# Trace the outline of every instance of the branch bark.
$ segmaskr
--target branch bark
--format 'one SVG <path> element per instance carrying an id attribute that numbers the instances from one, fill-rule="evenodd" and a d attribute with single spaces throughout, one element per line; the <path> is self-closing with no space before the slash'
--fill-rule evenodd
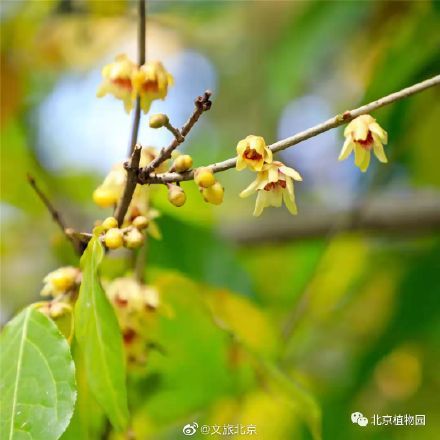
<path id="1" fill-rule="evenodd" d="M 431 87 L 436 86 L 440 84 L 440 74 L 434 77 L 411 86 L 381 98 L 355 109 L 347 111 L 317 125 L 292 136 L 269 145 L 269 147 L 273 152 L 277 152 L 286 149 L 317 135 L 347 123 L 361 115 L 370 113 L 377 109 L 413 95 Z M 170 183 L 191 180 L 194 178 L 194 171 L 192 170 L 183 173 L 169 172 L 156 175 L 147 174 L 144 171 L 140 176 L 139 184 Z M 206 166 L 211 168 L 214 173 L 221 172 L 235 167 L 236 161 L 236 156 L 224 161 Z"/>
<path id="2" fill-rule="evenodd" d="M 32 175 L 28 173 L 27 176 L 27 180 L 38 196 L 50 213 L 54 222 L 59 226 L 63 233 L 72 244 L 76 252 L 81 255 L 82 251 L 80 243 L 76 238 L 70 235 L 66 232 L 67 226 L 60 213 L 54 206 L 49 199 L 40 188 L 37 183 L 35 179 Z"/>

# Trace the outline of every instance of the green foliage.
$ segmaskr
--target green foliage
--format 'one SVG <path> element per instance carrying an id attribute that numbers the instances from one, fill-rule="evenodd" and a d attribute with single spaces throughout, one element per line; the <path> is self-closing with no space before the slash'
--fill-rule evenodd
<path id="1" fill-rule="evenodd" d="M 1 426 L 2 438 L 15 439 L 58 439 L 66 428 L 72 415 L 76 398 L 75 383 L 75 369 L 68 344 L 51 319 L 29 306 L 8 323 L 0 337 L 1 391 Z"/>
<path id="2" fill-rule="evenodd" d="M 81 259 L 81 265 L 83 276 L 78 299 L 75 308 L 75 334 L 81 350 L 84 354 L 87 379 L 92 392 L 115 428 L 119 430 L 124 429 L 128 421 L 128 415 L 124 357 L 121 332 L 113 309 L 107 298 L 98 278 L 98 269 L 104 255 L 104 249 L 98 238 L 94 237 L 90 241 L 88 246 Z"/>

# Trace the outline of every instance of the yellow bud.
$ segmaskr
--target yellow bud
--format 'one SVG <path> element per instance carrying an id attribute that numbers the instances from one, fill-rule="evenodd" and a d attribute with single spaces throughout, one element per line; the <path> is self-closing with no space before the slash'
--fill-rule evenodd
<path id="1" fill-rule="evenodd" d="M 219 182 L 215 182 L 215 184 L 208 188 L 204 188 L 202 191 L 202 194 L 205 201 L 213 204 L 218 205 L 222 203 L 223 201 L 224 192 L 224 188 L 222 186 Z"/>
<path id="2" fill-rule="evenodd" d="M 117 228 L 118 224 L 117 220 L 113 217 L 107 217 L 102 223 L 102 225 L 101 225 L 106 231 L 113 228 Z"/>
<path id="3" fill-rule="evenodd" d="M 183 172 L 186 171 L 192 167 L 193 161 L 191 156 L 189 155 L 179 155 L 174 161 L 173 168 L 174 166 L 175 171 L 179 172 Z"/>
<path id="4" fill-rule="evenodd" d="M 179 207 L 183 206 L 186 201 L 186 197 L 185 193 L 182 188 L 176 185 L 171 185 L 169 186 L 168 195 L 168 199 L 174 206 Z"/>
<path id="5" fill-rule="evenodd" d="M 210 168 L 206 167 L 202 167 L 195 170 L 194 176 L 194 180 L 197 185 L 203 188 L 207 188 L 213 185 L 216 181 L 213 172 Z"/>
<path id="6" fill-rule="evenodd" d="M 123 244 L 123 234 L 121 230 L 117 228 L 110 228 L 106 233 L 104 239 L 105 245 L 110 249 L 116 249 L 122 246 Z"/>
<path id="7" fill-rule="evenodd" d="M 139 230 L 135 228 L 131 228 L 124 236 L 124 243 L 126 247 L 132 249 L 141 246 L 144 241 L 145 237 L 144 236 Z"/>
<path id="8" fill-rule="evenodd" d="M 99 187 L 94 191 L 93 195 L 93 199 L 96 204 L 101 207 L 106 208 L 104 207 L 109 207 L 113 205 L 117 202 L 118 198 L 117 195 L 115 195 L 114 191 L 105 188 Z"/>
<path id="9" fill-rule="evenodd" d="M 178 158 L 177 157 L 181 155 L 181 153 L 177 150 L 173 150 L 171 154 L 171 158 L 174 159 Z"/>
<path id="10" fill-rule="evenodd" d="M 55 290 L 64 292 L 70 289 L 74 284 L 76 280 L 77 272 L 75 269 L 67 267 L 69 268 L 61 268 L 53 272 L 50 276 L 50 282 L 55 289 Z"/>
<path id="11" fill-rule="evenodd" d="M 155 114 L 150 117 L 149 124 L 150 127 L 155 129 L 160 128 L 168 124 L 169 120 L 168 116 L 164 114 Z"/>
<path id="12" fill-rule="evenodd" d="M 138 216 L 132 221 L 132 225 L 138 229 L 141 230 L 147 228 L 149 224 L 149 220 L 144 216 Z"/>
<path id="13" fill-rule="evenodd" d="M 71 307 L 68 304 L 59 302 L 53 302 L 50 306 L 49 311 L 50 317 L 55 319 L 60 317 L 71 311 Z"/>

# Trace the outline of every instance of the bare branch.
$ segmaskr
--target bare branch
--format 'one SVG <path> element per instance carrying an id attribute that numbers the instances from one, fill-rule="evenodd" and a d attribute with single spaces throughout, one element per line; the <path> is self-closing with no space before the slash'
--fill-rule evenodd
<path id="1" fill-rule="evenodd" d="M 183 126 L 179 132 L 180 136 L 174 133 L 175 137 L 171 143 L 167 147 L 162 149 L 157 157 L 154 159 L 145 167 L 139 172 L 139 182 L 143 182 L 149 179 L 151 174 L 158 166 L 171 157 L 172 152 L 182 143 L 187 135 L 191 130 L 198 120 L 203 112 L 208 111 L 211 107 L 212 103 L 210 99 L 212 94 L 208 89 L 203 95 L 196 98 L 195 102 L 195 108 L 191 116 Z"/>
<path id="2" fill-rule="evenodd" d="M 137 184 L 138 178 L 139 166 L 141 155 L 142 148 L 140 145 L 136 145 L 132 154 L 129 162 L 124 165 L 127 171 L 127 178 L 126 183 L 123 194 L 119 203 L 115 211 L 114 216 L 117 220 L 119 226 L 121 226 L 128 209 L 134 193 Z"/>
<path id="3" fill-rule="evenodd" d="M 360 107 L 335 116 L 322 123 L 296 134 L 292 136 L 269 145 L 269 147 L 273 152 L 277 152 L 286 149 L 317 135 L 347 123 L 361 115 L 370 113 L 377 109 L 405 98 L 429 88 L 440 84 L 440 74 L 434 77 L 386 96 Z M 190 180 L 194 178 L 194 171 L 188 171 L 183 173 L 169 172 L 156 175 L 152 175 L 144 172 L 140 177 L 139 183 L 143 184 L 164 183 L 169 183 Z M 224 161 L 206 166 L 211 168 L 215 173 L 224 171 L 235 167 L 236 161 L 236 156 Z"/>
<path id="4" fill-rule="evenodd" d="M 73 237 L 66 233 L 66 224 L 63 219 L 59 211 L 57 210 L 49 199 L 40 188 L 37 183 L 35 179 L 32 175 L 28 173 L 27 176 L 27 180 L 38 196 L 50 213 L 54 222 L 57 224 L 64 234 L 72 244 L 75 250 L 79 254 L 81 254 L 81 250 L 80 243 Z"/>

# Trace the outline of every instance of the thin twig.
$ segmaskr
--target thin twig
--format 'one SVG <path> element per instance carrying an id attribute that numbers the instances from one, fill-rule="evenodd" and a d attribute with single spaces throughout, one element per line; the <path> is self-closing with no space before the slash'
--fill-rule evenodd
<path id="1" fill-rule="evenodd" d="M 123 194 L 119 203 L 115 211 L 114 216 L 117 220 L 120 227 L 122 224 L 135 191 L 138 179 L 139 166 L 141 155 L 142 148 L 138 143 L 135 147 L 130 159 L 128 163 L 124 164 L 127 172 L 127 178 L 126 183 Z"/>
<path id="2" fill-rule="evenodd" d="M 184 141 L 186 137 L 203 113 L 211 108 L 212 103 L 210 99 L 212 93 L 208 90 L 201 96 L 197 97 L 194 102 L 195 108 L 192 114 L 183 126 L 179 132 L 180 136 L 176 135 L 169 145 L 161 150 L 158 156 L 150 162 L 147 166 L 140 170 L 139 175 L 139 180 L 147 179 L 156 168 L 166 160 L 170 158 L 173 151 Z"/>
<path id="3" fill-rule="evenodd" d="M 138 5 L 138 14 L 139 18 L 138 31 L 138 65 L 140 66 L 144 64 L 146 59 L 146 7 L 145 0 L 139 0 Z M 128 157 L 132 154 L 134 149 L 137 142 L 138 135 L 141 115 L 140 100 L 139 96 L 136 97 L 135 109 L 133 118 L 133 122 L 128 151 Z"/>
<path id="4" fill-rule="evenodd" d="M 72 244 L 74 248 L 77 253 L 81 254 L 80 243 L 72 236 L 66 233 L 67 226 L 60 213 L 54 206 L 49 199 L 40 188 L 37 183 L 34 177 L 29 173 L 27 175 L 27 179 L 29 183 L 52 216 L 53 221 L 57 224 L 64 234 Z"/>
<path id="5" fill-rule="evenodd" d="M 286 149 L 324 132 L 340 126 L 349 122 L 360 115 L 367 114 L 377 109 L 420 92 L 431 87 L 436 86 L 440 84 L 440 75 L 439 75 L 401 90 L 374 101 L 355 109 L 337 115 L 324 122 L 292 136 L 269 145 L 269 147 L 273 152 L 277 152 Z M 143 184 L 168 183 L 191 180 L 194 178 L 194 171 L 187 171 L 182 173 L 170 172 L 155 175 L 151 174 L 143 173 L 139 175 L 139 183 Z M 235 167 L 236 161 L 236 157 L 214 164 L 208 165 L 215 173 L 227 170 Z"/>

